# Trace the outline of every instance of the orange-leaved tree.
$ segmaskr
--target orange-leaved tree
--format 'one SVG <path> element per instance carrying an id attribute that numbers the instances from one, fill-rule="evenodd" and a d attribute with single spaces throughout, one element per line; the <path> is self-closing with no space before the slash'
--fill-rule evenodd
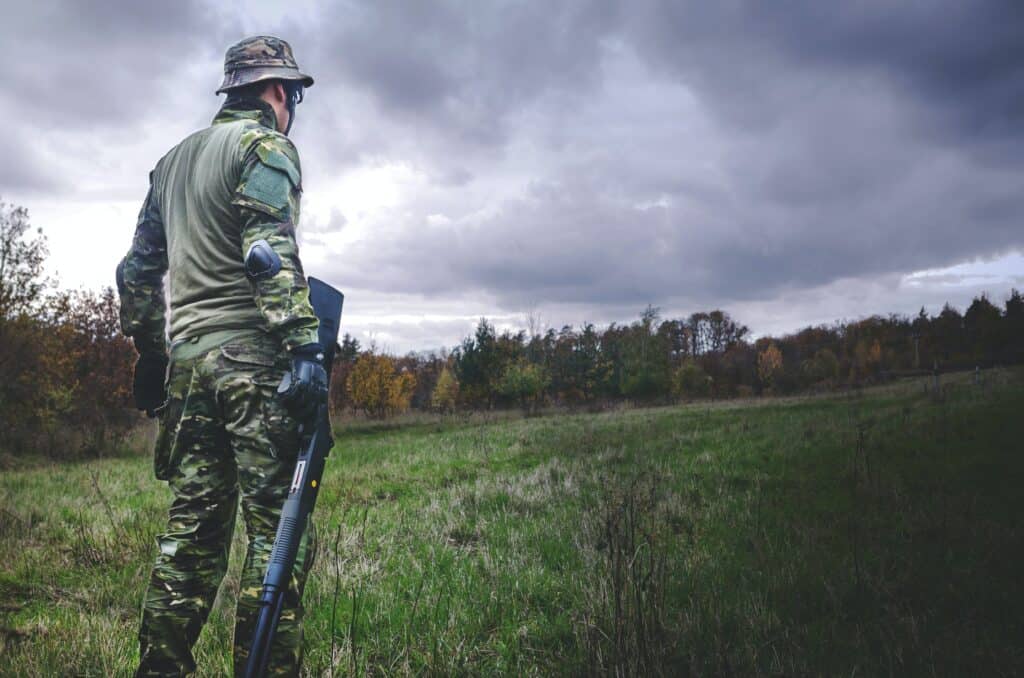
<path id="1" fill-rule="evenodd" d="M 364 411 L 369 417 L 380 418 L 408 409 L 415 386 L 415 376 L 408 372 L 398 371 L 392 358 L 383 354 L 364 353 L 357 359 L 350 372 L 346 381 L 350 401 L 355 408 Z"/>

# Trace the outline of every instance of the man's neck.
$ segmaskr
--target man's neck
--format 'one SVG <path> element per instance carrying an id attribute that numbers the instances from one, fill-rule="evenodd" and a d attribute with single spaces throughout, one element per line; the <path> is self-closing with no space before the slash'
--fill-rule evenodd
<path id="1" fill-rule="evenodd" d="M 261 99 L 249 98 L 229 98 L 224 103 L 213 120 L 213 124 L 235 121 L 241 119 L 249 119 L 257 121 L 263 125 L 274 130 L 278 130 L 276 113 L 271 105 Z"/>

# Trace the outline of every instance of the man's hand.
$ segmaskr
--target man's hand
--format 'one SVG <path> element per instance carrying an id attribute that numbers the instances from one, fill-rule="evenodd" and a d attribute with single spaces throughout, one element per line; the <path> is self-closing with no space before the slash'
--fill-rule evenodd
<path id="1" fill-rule="evenodd" d="M 156 416 L 156 411 L 166 400 L 165 382 L 168 358 L 165 354 L 147 351 L 140 354 L 135 367 L 133 383 L 133 393 L 135 404 L 137 409 L 145 412 L 151 418 Z"/>
<path id="2" fill-rule="evenodd" d="M 307 423 L 315 416 L 319 405 L 327 401 L 328 393 L 327 375 L 322 363 L 324 356 L 323 348 L 318 344 L 312 343 L 300 346 L 292 350 L 292 364 L 290 372 L 285 374 L 277 389 L 278 395 L 292 414 L 301 423 Z"/>

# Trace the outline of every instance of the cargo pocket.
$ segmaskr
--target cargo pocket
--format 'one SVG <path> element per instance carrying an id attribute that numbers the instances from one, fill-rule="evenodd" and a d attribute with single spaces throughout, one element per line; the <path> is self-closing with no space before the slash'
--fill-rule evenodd
<path id="1" fill-rule="evenodd" d="M 176 361 L 172 358 L 168 368 L 168 377 L 166 387 L 167 399 L 156 411 L 158 422 L 158 431 L 154 449 L 154 470 L 156 479 L 168 481 L 173 476 L 181 457 L 183 448 L 182 439 L 183 420 L 188 402 L 194 391 L 196 376 L 194 365 L 189 361 Z"/>
<path id="2" fill-rule="evenodd" d="M 169 480 L 179 455 L 176 451 L 177 447 L 176 443 L 182 415 L 184 408 L 184 401 L 180 398 L 170 398 L 156 410 L 158 421 L 158 432 L 154 448 L 154 470 L 156 478 L 160 480 Z"/>

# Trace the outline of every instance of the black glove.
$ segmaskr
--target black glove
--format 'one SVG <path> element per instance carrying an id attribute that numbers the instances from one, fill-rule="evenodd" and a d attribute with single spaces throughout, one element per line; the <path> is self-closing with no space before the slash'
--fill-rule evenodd
<path id="1" fill-rule="evenodd" d="M 133 382 L 133 395 L 136 408 L 146 412 L 147 416 L 156 417 L 156 410 L 166 401 L 166 393 L 165 382 L 168 363 L 168 358 L 165 354 L 147 351 L 140 354 L 135 366 Z"/>
<path id="2" fill-rule="evenodd" d="M 320 344 L 312 343 L 300 346 L 292 350 L 292 364 L 290 372 L 285 374 L 277 389 L 277 394 L 294 417 L 302 424 L 311 421 L 316 414 L 318 406 L 326 402 L 328 395 L 328 386 L 327 375 L 322 363 L 325 355 Z"/>

